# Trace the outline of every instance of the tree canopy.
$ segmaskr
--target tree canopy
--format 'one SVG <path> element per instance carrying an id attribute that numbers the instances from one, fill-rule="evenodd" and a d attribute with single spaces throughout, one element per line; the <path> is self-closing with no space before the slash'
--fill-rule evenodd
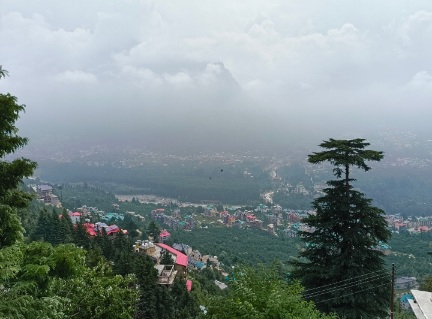
<path id="1" fill-rule="evenodd" d="M 299 278 L 306 289 L 304 296 L 316 302 L 318 308 L 326 312 L 334 312 L 343 317 L 350 318 L 380 318 L 388 315 L 390 298 L 388 293 L 390 285 L 389 274 L 385 268 L 381 252 L 376 248 L 381 243 L 385 243 L 390 237 L 383 211 L 371 205 L 372 200 L 365 197 L 363 193 L 353 189 L 350 167 L 354 166 L 365 171 L 371 170 L 365 161 L 379 161 L 383 156 L 382 152 L 364 149 L 369 145 L 364 139 L 344 140 L 337 140 L 331 139 L 320 144 L 326 151 L 316 152 L 309 156 L 309 162 L 313 163 L 330 162 L 334 167 L 333 171 L 336 179 L 327 182 L 328 188 L 324 189 L 324 195 L 314 200 L 312 205 L 317 214 L 312 214 L 303 220 L 310 229 L 299 233 L 306 245 L 304 250 L 300 252 L 299 259 L 293 262 L 295 269 L 293 273 L 295 277 Z"/>
<path id="2" fill-rule="evenodd" d="M 18 129 L 15 124 L 19 117 L 19 114 L 24 111 L 25 106 L 17 103 L 17 98 L 8 93 L 4 94 L 0 94 L 0 185 L 0 248 L 12 245 L 22 238 L 23 232 L 23 228 L 20 221 L 17 209 L 26 207 L 32 196 L 18 188 L 23 178 L 31 176 L 36 167 L 36 163 L 25 158 L 18 158 L 11 161 L 4 160 L 5 156 L 12 153 L 27 144 L 28 139 L 17 135 Z M 0 79 L 7 75 L 7 71 L 0 67 Z"/>
<path id="3" fill-rule="evenodd" d="M 203 315 L 199 318 L 224 319 L 238 318 L 271 319 L 286 319 L 291 318 L 326 319 L 337 318 L 333 315 L 324 315 L 315 309 L 313 302 L 304 301 L 301 294 L 302 288 L 298 283 L 288 284 L 280 278 L 275 268 L 257 266 L 253 268 L 247 267 L 241 267 L 232 275 L 233 279 L 227 294 L 222 296 L 210 297 L 206 315 Z"/>

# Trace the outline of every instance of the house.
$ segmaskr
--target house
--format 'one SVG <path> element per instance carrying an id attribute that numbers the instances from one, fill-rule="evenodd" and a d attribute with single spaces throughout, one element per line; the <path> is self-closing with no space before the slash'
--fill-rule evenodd
<path id="1" fill-rule="evenodd" d="M 78 212 L 69 212 L 68 214 L 71 219 L 72 223 L 75 224 L 79 223 L 82 215 L 82 213 Z"/>
<path id="2" fill-rule="evenodd" d="M 298 183 L 293 191 L 293 193 L 298 194 L 304 195 L 308 195 L 309 193 L 309 191 L 304 187 L 302 183 Z"/>
<path id="3" fill-rule="evenodd" d="M 154 243 L 155 246 L 160 248 L 162 254 L 162 250 L 164 250 L 168 252 L 173 256 L 174 262 L 174 269 L 177 270 L 177 271 L 180 276 L 184 276 L 187 274 L 188 258 L 186 255 L 173 248 L 172 247 L 162 243 Z"/>
<path id="4" fill-rule="evenodd" d="M 283 234 L 288 237 L 293 238 L 297 237 L 297 230 L 296 230 L 292 228 L 288 228 L 284 230 L 283 229 Z"/>
<path id="5" fill-rule="evenodd" d="M 52 186 L 43 184 L 44 185 L 38 185 L 37 188 L 37 192 L 40 197 L 44 197 L 49 196 L 52 192 L 53 189 Z"/>
<path id="6" fill-rule="evenodd" d="M 83 225 L 87 232 L 90 236 L 96 236 L 97 234 L 97 232 L 95 230 L 95 225 L 90 223 L 84 223 Z"/>
<path id="7" fill-rule="evenodd" d="M 51 205 L 56 207 L 60 207 L 62 206 L 58 196 L 53 194 L 51 194 L 50 197 L 50 203 Z"/>
<path id="8" fill-rule="evenodd" d="M 413 295 L 413 299 L 407 299 L 416 317 L 420 319 L 432 318 L 432 304 L 431 297 L 432 299 L 432 294 L 431 292 L 423 291 L 413 289 L 412 288 L 411 293 Z"/>
<path id="9" fill-rule="evenodd" d="M 407 224 L 406 222 L 395 222 L 393 225 L 394 230 L 399 231 L 406 230 L 408 229 Z"/>
<path id="10" fill-rule="evenodd" d="M 256 217 L 254 216 L 255 215 L 250 213 L 246 215 L 246 220 L 248 223 L 252 222 L 256 220 Z"/>
<path id="11" fill-rule="evenodd" d="M 217 280 L 214 281 L 214 282 L 218 288 L 221 288 L 219 289 L 223 290 L 227 288 L 229 287 L 224 283 Z"/>
<path id="12" fill-rule="evenodd" d="M 429 231 L 429 227 L 427 226 L 418 226 L 417 231 L 420 232 L 427 232 Z"/>
<path id="13" fill-rule="evenodd" d="M 156 270 L 157 268 L 158 274 L 158 283 L 162 285 L 172 285 L 176 276 L 178 271 L 174 269 L 174 265 L 155 265 Z"/>
<path id="14" fill-rule="evenodd" d="M 128 230 L 120 229 L 116 224 L 108 226 L 107 224 L 100 222 L 98 222 L 94 224 L 88 223 L 83 224 L 83 225 L 86 229 L 87 233 L 91 236 L 95 236 L 104 229 L 107 235 L 113 236 L 121 231 L 124 234 L 128 234 Z"/>
<path id="15" fill-rule="evenodd" d="M 189 256 L 190 256 L 192 252 L 192 248 L 189 246 L 185 244 L 182 244 L 174 243 L 172 247 L 177 250 Z"/>
<path id="16" fill-rule="evenodd" d="M 171 234 L 166 230 L 164 230 L 166 229 L 162 230 L 159 236 L 159 241 L 163 243 L 170 239 Z"/>
<path id="17" fill-rule="evenodd" d="M 299 222 L 303 219 L 295 212 L 291 211 L 287 213 L 286 217 L 288 222 L 294 223 Z"/>
<path id="18" fill-rule="evenodd" d="M 108 222 L 112 220 L 124 220 L 124 215 L 122 214 L 109 212 L 100 218 L 103 220 Z"/>

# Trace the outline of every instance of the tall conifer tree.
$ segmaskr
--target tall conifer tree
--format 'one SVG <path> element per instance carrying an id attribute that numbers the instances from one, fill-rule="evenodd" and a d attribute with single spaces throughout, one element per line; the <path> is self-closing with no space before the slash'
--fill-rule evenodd
<path id="1" fill-rule="evenodd" d="M 8 93 L 4 94 L 0 94 L 0 249 L 13 244 L 22 238 L 24 229 L 21 224 L 17 209 L 26 207 L 32 197 L 27 193 L 21 191 L 18 187 L 24 177 L 30 177 L 36 167 L 36 163 L 25 158 L 18 158 L 11 161 L 4 160 L 5 156 L 12 153 L 27 144 L 28 140 L 17 135 L 18 129 L 15 124 L 19 117 L 20 112 L 24 111 L 25 106 L 17 103 L 17 98 Z M 8 74 L 0 65 L 0 79 Z"/>
<path id="2" fill-rule="evenodd" d="M 388 272 L 385 268 L 381 252 L 376 249 L 380 242 L 385 242 L 391 237 L 384 216 L 384 211 L 371 205 L 372 200 L 365 197 L 363 193 L 354 189 L 352 183 L 356 180 L 351 177 L 351 168 L 356 167 L 366 171 L 371 170 L 365 161 L 379 161 L 384 157 L 382 152 L 364 149 L 369 145 L 364 139 L 342 140 L 331 139 L 319 145 L 326 151 L 313 153 L 308 159 L 310 163 L 330 162 L 334 167 L 333 172 L 337 180 L 327 181 L 328 188 L 324 189 L 324 196 L 313 200 L 313 208 L 317 211 L 303 220 L 311 230 L 299 232 L 307 247 L 300 253 L 300 258 L 293 263 L 295 267 L 294 276 L 300 279 L 305 288 L 304 297 L 314 301 L 319 309 L 328 313 L 333 312 L 344 318 L 380 318 L 389 317 L 390 283 Z"/>

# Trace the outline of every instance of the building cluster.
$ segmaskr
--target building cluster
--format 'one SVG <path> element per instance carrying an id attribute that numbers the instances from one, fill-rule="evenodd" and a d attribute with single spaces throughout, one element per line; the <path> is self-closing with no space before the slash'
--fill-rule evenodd
<path id="1" fill-rule="evenodd" d="M 96 207 L 89 207 L 85 205 L 74 211 L 68 211 L 68 214 L 71 219 L 73 224 L 77 224 L 82 222 L 85 229 L 90 236 L 95 236 L 99 234 L 105 233 L 107 235 L 111 236 L 115 235 L 120 232 L 124 234 L 128 234 L 128 230 L 122 229 L 114 223 L 117 221 L 120 221 L 124 219 L 124 214 L 119 213 L 105 212 L 100 210 Z M 95 217 L 101 220 L 95 223 L 90 223 L 90 219 Z"/>
<path id="2" fill-rule="evenodd" d="M 311 213 L 310 211 L 295 211 L 284 209 L 281 206 L 277 205 L 270 207 L 265 206 L 267 205 L 260 204 L 253 210 L 241 210 L 237 209 L 232 212 L 226 210 L 218 213 L 219 217 L 218 221 L 230 227 L 247 228 L 253 228 L 266 230 L 272 233 L 275 233 L 276 229 L 286 227 L 285 233 L 291 231 L 292 233 L 292 237 L 296 237 L 296 234 L 299 229 L 299 226 L 301 219 Z"/>
<path id="3" fill-rule="evenodd" d="M 172 285 L 175 278 L 187 279 L 188 275 L 188 270 L 195 269 L 201 270 L 207 267 L 212 267 L 217 270 L 221 271 L 220 264 L 216 256 L 203 255 L 197 250 L 193 250 L 190 246 L 183 244 L 174 244 L 172 247 L 164 243 L 158 243 L 148 240 L 138 240 L 133 247 L 134 251 L 148 256 L 155 262 L 155 267 L 158 271 L 158 283 L 161 285 Z M 173 264 L 163 264 L 165 254 L 170 254 Z M 188 291 L 192 288 L 192 280 L 186 280 Z M 217 285 L 222 289 L 227 288 L 222 285 Z"/>
<path id="4" fill-rule="evenodd" d="M 42 185 L 30 185 L 30 188 L 32 192 L 36 194 L 37 200 L 45 204 L 50 205 L 57 207 L 61 207 L 61 203 L 58 197 L 58 196 L 53 194 L 53 187 L 49 185 L 45 184 L 40 184 Z"/>
<path id="5" fill-rule="evenodd" d="M 175 230 L 190 230 L 196 227 L 196 221 L 192 215 L 187 215 L 182 218 L 181 214 L 180 209 L 175 209 L 171 215 L 166 214 L 164 208 L 159 208 L 151 211 L 151 217 L 161 224 L 165 225 L 169 228 Z"/>
<path id="6" fill-rule="evenodd" d="M 202 217 L 214 220 L 228 227 L 239 228 L 243 228 L 260 229 L 265 230 L 276 235 L 278 230 L 282 230 L 283 234 L 289 237 L 297 237 L 297 231 L 314 231 L 305 224 L 301 223 L 302 218 L 315 213 L 314 211 L 293 210 L 283 209 L 279 204 L 271 207 L 261 204 L 252 210 L 245 210 L 235 207 L 228 207 L 224 210 L 220 211 L 213 205 L 207 205 L 202 212 Z M 165 225 L 168 229 L 181 230 L 191 230 L 200 225 L 196 220 L 196 215 L 187 215 L 182 218 L 181 210 L 177 208 L 170 214 L 165 208 L 158 208 L 151 211 L 151 217 L 159 223 Z M 167 238 L 165 235 L 158 239 L 163 242 L 166 242 Z"/>
<path id="7" fill-rule="evenodd" d="M 432 231 L 432 216 L 420 217 L 411 217 L 406 219 L 401 215 L 386 215 L 386 220 L 391 230 L 396 232 L 401 231 L 407 231 L 411 233 L 419 233 Z"/>

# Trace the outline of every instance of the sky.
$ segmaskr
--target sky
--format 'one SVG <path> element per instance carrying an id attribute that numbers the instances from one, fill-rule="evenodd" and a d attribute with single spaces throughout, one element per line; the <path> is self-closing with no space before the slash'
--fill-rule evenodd
<path id="1" fill-rule="evenodd" d="M 292 143 L 312 142 L 314 146 L 327 137 L 361 137 L 385 128 L 413 130 L 432 138 L 431 120 L 432 112 L 432 2 L 428 0 L 406 0 L 356 1 L 332 0 L 274 1 L 270 0 L 230 1 L 185 0 L 181 1 L 98 0 L 86 1 L 31 0 L 0 0 L 0 63 L 11 75 L 0 82 L 0 92 L 10 92 L 26 105 L 26 112 L 18 123 L 22 132 L 35 139 L 45 136 L 86 141 L 136 142 L 149 147 L 193 149 L 251 148 L 271 145 L 280 148 Z"/>

